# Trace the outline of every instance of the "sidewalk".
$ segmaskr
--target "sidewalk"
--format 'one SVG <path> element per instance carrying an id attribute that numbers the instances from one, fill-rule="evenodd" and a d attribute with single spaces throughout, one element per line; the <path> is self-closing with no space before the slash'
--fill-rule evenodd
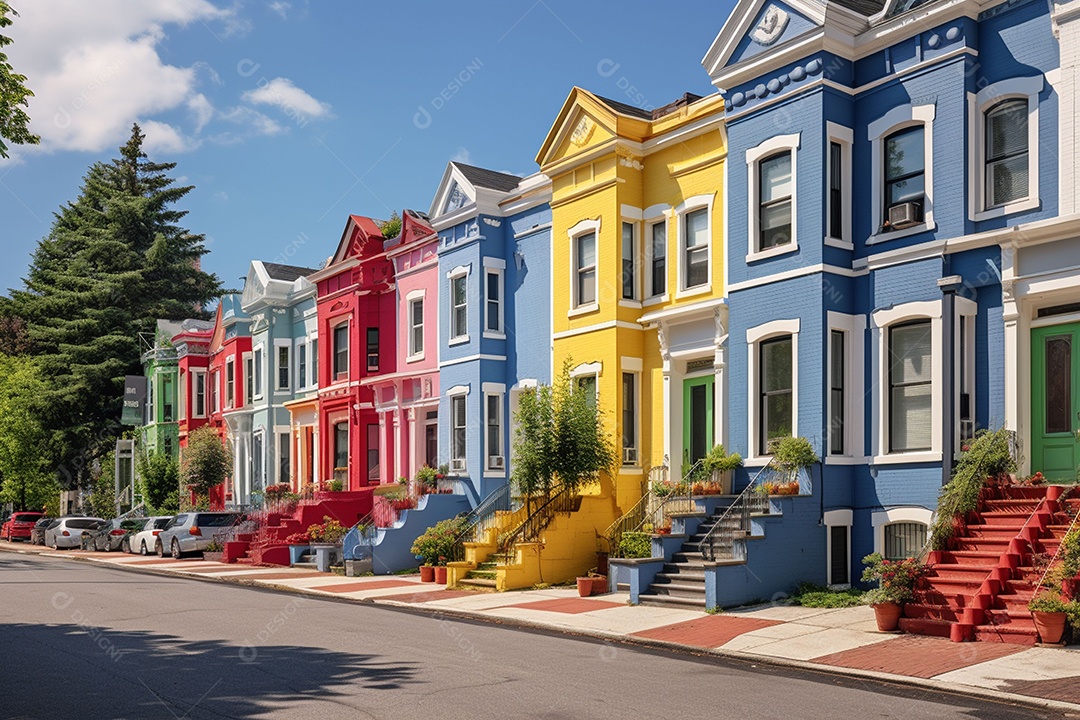
<path id="1" fill-rule="evenodd" d="M 711 615 L 692 610 L 628 605 L 629 593 L 615 593 L 580 599 L 574 587 L 500 593 L 448 590 L 430 583 L 421 583 L 417 575 L 349 578 L 293 568 L 259 568 L 202 561 L 74 551 L 53 551 L 37 546 L 0 542 L 0 550 L 73 558 L 126 568 L 277 588 L 484 620 L 548 629 L 622 642 L 670 646 L 755 661 L 790 664 L 822 671 L 858 675 L 1050 707 L 1080 713 L 1080 648 L 1030 647 L 992 643 L 952 643 L 945 639 L 878 632 L 869 607 L 830 610 L 778 605 L 764 605 Z"/>

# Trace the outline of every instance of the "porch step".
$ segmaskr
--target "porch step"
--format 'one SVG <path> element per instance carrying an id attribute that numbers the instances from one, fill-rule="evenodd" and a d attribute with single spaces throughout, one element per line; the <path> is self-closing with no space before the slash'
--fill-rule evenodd
<path id="1" fill-rule="evenodd" d="M 997 566 L 1000 560 L 1000 553 L 982 551 L 960 550 L 943 552 L 945 559 L 957 564 L 966 564 L 970 566 L 978 565 L 989 569 Z"/>
<path id="2" fill-rule="evenodd" d="M 907 633 L 929 636 L 949 638 L 951 633 L 951 628 L 954 623 L 950 620 L 946 620 L 927 618 L 909 618 L 905 617 L 900 619 L 899 627 L 903 631 Z"/>
<path id="3" fill-rule="evenodd" d="M 683 597 L 667 595 L 658 595 L 642 594 L 638 597 L 640 605 L 675 607 L 683 609 L 692 609 L 705 610 L 705 598 L 703 594 L 700 599 L 695 597 Z"/>
<path id="4" fill-rule="evenodd" d="M 466 578 L 459 580 L 457 584 L 461 586 L 490 589 L 495 589 L 497 586 L 496 580 L 492 579 L 466 577 Z"/>
<path id="5" fill-rule="evenodd" d="M 649 590 L 651 594 L 695 598 L 700 597 L 704 602 L 705 590 L 704 582 L 696 584 L 692 583 L 657 582 L 650 585 Z"/>
<path id="6" fill-rule="evenodd" d="M 990 510 L 977 513 L 986 525 L 997 525 L 1013 527 L 1014 526 L 1018 528 L 1022 526 L 1034 511 L 1036 507 L 1032 507 L 1029 511 L 1005 510 Z"/>
<path id="7" fill-rule="evenodd" d="M 697 582 L 704 583 L 705 579 L 705 574 L 703 569 L 699 570 L 683 569 L 679 566 L 675 566 L 676 570 L 668 570 L 669 565 L 665 565 L 664 570 L 655 576 L 657 578 L 667 582 Z"/>
<path id="8" fill-rule="evenodd" d="M 980 625 L 975 627 L 975 640 L 983 642 L 999 642 L 1020 645 L 1034 646 L 1038 640 L 1038 635 L 1034 628 L 1012 627 L 1005 625 Z"/>

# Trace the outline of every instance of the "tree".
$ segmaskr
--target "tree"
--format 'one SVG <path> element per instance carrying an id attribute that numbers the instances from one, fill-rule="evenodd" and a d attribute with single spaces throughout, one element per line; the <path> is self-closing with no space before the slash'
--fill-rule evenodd
<path id="1" fill-rule="evenodd" d="M 514 448 L 515 460 L 513 479 L 521 493 L 527 496 L 538 494 L 549 495 L 557 484 L 575 491 L 585 482 L 596 478 L 601 471 L 611 471 L 617 459 L 615 447 L 603 428 L 601 414 L 593 397 L 586 390 L 576 387 L 570 375 L 571 361 L 568 357 L 553 386 L 542 386 L 522 396 L 516 418 L 517 426 Z"/>
<path id="2" fill-rule="evenodd" d="M 100 463 L 92 474 L 92 491 L 88 499 L 91 511 L 95 516 L 105 518 L 113 517 L 116 511 L 115 476 L 115 451 L 105 454 Z"/>
<path id="3" fill-rule="evenodd" d="M 108 163 L 95 163 L 88 169 L 79 197 L 59 210 L 49 235 L 38 243 L 23 290 L 13 293 L 5 314 L 25 320 L 30 353 L 38 358 L 45 379 L 49 412 L 43 423 L 55 432 L 49 460 L 65 487 L 82 486 L 88 478 L 88 468 L 114 445 L 121 429 L 119 422 L 125 374 L 141 374 L 139 333 L 154 331 L 156 320 L 209 316 L 202 308 L 222 290 L 217 277 L 200 271 L 200 258 L 207 252 L 201 235 L 192 234 L 178 224 L 187 213 L 171 208 L 194 188 L 176 185 L 167 174 L 176 164 L 149 162 L 142 150 L 144 136 L 135 124 L 130 139 L 120 150 L 120 158 Z"/>
<path id="4" fill-rule="evenodd" d="M 41 139 L 29 131 L 30 118 L 22 108 L 28 106 L 28 99 L 34 95 L 25 85 L 26 77 L 15 72 L 2 49 L 13 42 L 10 37 L 0 34 L 0 157 L 8 158 L 7 145 L 3 142 L 4 138 L 15 144 L 37 144 Z M 10 26 L 13 22 L 10 16 L 19 15 L 4 0 L 0 0 L 0 29 Z"/>
<path id="5" fill-rule="evenodd" d="M 232 454 L 224 445 L 214 429 L 209 426 L 203 426 L 189 434 L 187 446 L 182 450 L 179 471 L 181 481 L 187 488 L 198 496 L 207 496 L 212 488 L 222 483 L 231 473 L 233 461 Z"/>
<path id="6" fill-rule="evenodd" d="M 32 358 L 0 355 L 0 479 L 0 500 L 13 503 L 17 509 L 41 509 L 50 499 L 59 495 L 59 489 L 46 465 L 42 449 L 48 446 L 50 435 L 41 424 L 40 417 L 43 413 L 44 382 Z"/>
<path id="7" fill-rule="evenodd" d="M 156 452 L 152 454 L 141 454 L 138 459 L 138 469 L 140 489 L 145 502 L 155 514 L 166 514 L 178 511 L 179 466 L 174 458 L 164 452 Z"/>

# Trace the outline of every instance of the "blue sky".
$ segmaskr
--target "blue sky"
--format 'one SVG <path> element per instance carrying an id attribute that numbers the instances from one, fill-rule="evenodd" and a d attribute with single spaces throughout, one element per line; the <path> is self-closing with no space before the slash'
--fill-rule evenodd
<path id="1" fill-rule="evenodd" d="M 239 287 L 250 260 L 259 259 L 318 267 L 332 252 L 349 213 L 383 217 L 406 206 L 427 211 L 446 162 L 452 159 L 516 174 L 536 172 L 535 155 L 572 85 L 643 107 L 661 106 L 687 91 L 705 95 L 713 91 L 700 61 L 734 4 L 683 0 L 674 11 L 659 11 L 656 2 L 555 0 L 459 3 L 288 0 L 266 3 L 186 0 L 12 0 L 20 15 L 8 31 L 16 42 L 7 51 L 36 94 L 28 111 L 43 142 L 39 148 L 12 147 L 12 160 L 0 162 L 0 290 L 21 286 L 35 243 L 48 233 L 56 209 L 76 196 L 85 170 L 93 161 L 114 158 L 135 120 L 145 128 L 151 160 L 178 162 L 174 175 L 195 188 L 182 204 L 188 229 L 205 234 L 210 252 L 203 264 L 229 287 Z"/>

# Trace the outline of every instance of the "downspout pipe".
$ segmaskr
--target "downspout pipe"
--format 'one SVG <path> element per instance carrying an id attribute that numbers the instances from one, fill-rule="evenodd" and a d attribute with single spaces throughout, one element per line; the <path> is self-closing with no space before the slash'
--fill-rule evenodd
<path id="1" fill-rule="evenodd" d="M 963 280 L 958 274 L 938 279 L 938 286 L 943 291 L 942 310 L 942 385 L 941 389 L 942 405 L 942 486 L 950 482 L 955 452 L 955 441 L 958 421 L 956 403 L 956 335 L 955 302 L 957 290 L 962 286 Z"/>

